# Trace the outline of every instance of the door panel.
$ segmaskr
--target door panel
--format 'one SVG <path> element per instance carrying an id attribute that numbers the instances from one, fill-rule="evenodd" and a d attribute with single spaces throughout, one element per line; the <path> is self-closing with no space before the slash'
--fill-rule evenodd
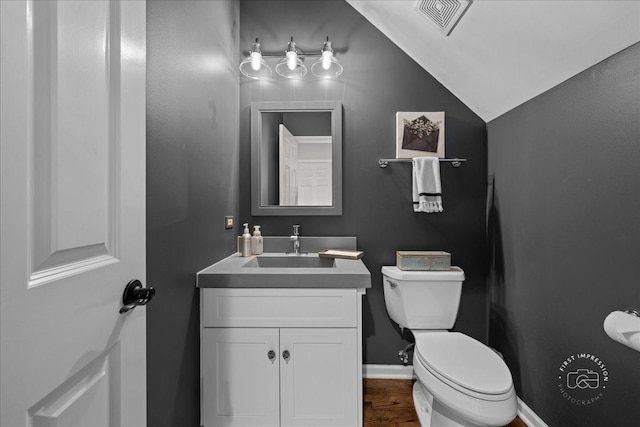
<path id="1" fill-rule="evenodd" d="M 32 9 L 35 24 L 33 34 L 34 81 L 39 83 L 33 92 L 34 126 L 34 171 L 49 172 L 36 174 L 37 178 L 33 200 L 50 202 L 48 207 L 37 206 L 36 212 L 50 211 L 50 218 L 40 218 L 47 222 L 35 237 L 51 237 L 50 252 L 91 246 L 105 242 L 107 205 L 110 201 L 106 194 L 112 186 L 113 174 L 107 174 L 108 167 L 112 171 L 118 166 L 109 164 L 109 148 L 118 149 L 116 136 L 115 121 L 110 122 L 109 106 L 118 114 L 117 95 L 119 90 L 116 70 L 118 49 L 112 49 L 107 37 L 119 34 L 119 18 L 116 5 L 112 9 L 107 2 L 34 2 Z"/>
<path id="2" fill-rule="evenodd" d="M 299 205 L 321 205 L 326 206 L 332 204 L 332 186 L 331 177 L 332 175 L 331 162 L 319 161 L 320 162 L 308 161 L 300 161 L 298 172 L 300 176 L 299 185 Z"/>
<path id="3" fill-rule="evenodd" d="M 116 414 L 120 412 L 111 406 L 118 404 L 115 400 L 109 398 L 110 393 L 119 393 L 118 382 L 115 373 L 120 371 L 119 362 L 119 346 L 114 346 L 110 351 L 67 380 L 59 387 L 35 405 L 28 410 L 33 422 L 33 427 L 73 426 L 109 427 L 113 425 L 120 425 L 120 420 L 110 414 Z"/>
<path id="4" fill-rule="evenodd" d="M 357 403 L 358 390 L 357 377 L 357 342 L 356 329 L 339 329 L 281 329 L 280 340 L 281 353 L 286 350 L 291 354 L 288 360 L 281 359 L 281 423 L 283 427 L 292 426 L 353 426 L 358 424 Z"/>
<path id="5" fill-rule="evenodd" d="M 98 2 L 46 2 L 34 2 L 30 5 L 33 23 L 32 44 L 33 84 L 31 98 L 33 115 L 30 190 L 33 209 L 31 242 L 32 254 L 30 286 L 36 286 L 117 261 L 117 221 L 118 179 L 120 142 L 117 116 L 122 113 L 119 95 L 120 17 L 118 3 Z"/>
<path id="6" fill-rule="evenodd" d="M 132 278 L 145 279 L 145 28 L 145 2 L 108 1 L 20 1 L 0 2 L 1 35 L 0 152 L 1 169 L 0 228 L 2 235 L 0 264 L 0 425 L 17 426 L 88 425 L 102 426 L 146 426 L 145 307 L 140 307 L 122 316 L 118 313 L 125 284 Z"/>

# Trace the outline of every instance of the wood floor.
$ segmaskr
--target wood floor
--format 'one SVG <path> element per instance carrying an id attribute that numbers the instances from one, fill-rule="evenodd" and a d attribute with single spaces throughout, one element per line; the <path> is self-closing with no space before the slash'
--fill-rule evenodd
<path id="1" fill-rule="evenodd" d="M 364 379 L 364 427 L 421 427 L 413 406 L 412 394 L 413 380 Z M 526 427 L 528 426 L 517 417 L 515 420 L 510 423 L 505 427 Z"/>

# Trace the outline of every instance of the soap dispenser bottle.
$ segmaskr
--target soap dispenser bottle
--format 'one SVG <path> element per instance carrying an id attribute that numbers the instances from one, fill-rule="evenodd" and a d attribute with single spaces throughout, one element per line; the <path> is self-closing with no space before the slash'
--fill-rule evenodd
<path id="1" fill-rule="evenodd" d="M 255 225 L 253 235 L 251 238 L 251 253 L 254 255 L 259 255 L 263 253 L 263 238 L 262 238 L 259 225 Z"/>
<path id="2" fill-rule="evenodd" d="M 251 255 L 251 235 L 248 228 L 248 223 L 244 223 L 243 225 L 244 227 L 244 231 L 241 237 L 241 256 L 243 257 L 247 257 Z"/>

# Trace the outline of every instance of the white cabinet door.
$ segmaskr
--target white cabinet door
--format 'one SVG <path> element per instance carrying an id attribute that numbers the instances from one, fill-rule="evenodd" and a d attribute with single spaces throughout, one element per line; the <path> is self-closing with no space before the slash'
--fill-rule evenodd
<path id="1" fill-rule="evenodd" d="M 145 307 L 119 315 L 124 287 L 130 279 L 145 280 L 145 1 L 0 1 L 0 329 L 0 425 L 9 427 L 74 426 L 146 426 Z"/>
<path id="2" fill-rule="evenodd" d="M 203 422 L 205 427 L 245 426 L 274 427 L 279 426 L 279 330 L 275 328 L 270 329 L 252 328 L 202 328 L 202 364 Z"/>
<path id="3" fill-rule="evenodd" d="M 355 328 L 333 329 L 280 329 L 281 399 L 281 426 L 286 427 L 316 426 L 347 427 L 357 426 L 358 421 L 357 332 Z M 289 351 L 289 358 L 285 361 L 281 354 L 285 351 Z"/>

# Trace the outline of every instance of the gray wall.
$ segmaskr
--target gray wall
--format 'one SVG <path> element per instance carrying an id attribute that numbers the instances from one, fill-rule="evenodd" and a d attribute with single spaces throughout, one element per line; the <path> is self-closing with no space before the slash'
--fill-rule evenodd
<path id="1" fill-rule="evenodd" d="M 488 124 L 489 172 L 496 180 L 488 218 L 491 268 L 489 293 L 491 305 L 490 342 L 502 351 L 513 373 L 519 396 L 551 426 L 618 426 L 636 424 L 640 418 L 640 354 L 609 339 L 603 331 L 603 319 L 613 310 L 640 305 L 640 46 L 634 45 L 498 118 Z M 559 367 L 568 356 L 587 352 L 599 357 L 608 369 L 609 381 L 600 399 L 591 405 L 577 406 L 559 392 Z"/>
<path id="2" fill-rule="evenodd" d="M 364 364 L 399 364 L 396 354 L 409 336 L 401 336 L 397 327 L 388 317 L 384 304 L 380 271 L 382 265 L 395 265 L 395 251 L 424 249 L 445 250 L 452 253 L 453 263 L 463 268 L 467 274 L 456 328 L 486 342 L 487 324 L 485 267 L 486 127 L 483 121 L 344 1 L 276 1 L 242 0 L 240 8 L 240 49 L 246 53 L 256 37 L 260 38 L 263 52 L 283 52 L 291 35 L 303 51 L 319 51 L 328 34 L 345 69 L 344 74 L 333 80 L 314 79 L 310 73 L 301 81 L 281 80 L 277 75 L 269 82 L 241 78 L 240 84 L 240 203 L 241 221 L 261 225 L 264 235 L 290 235 L 292 223 L 300 223 L 302 235 L 336 235 L 357 236 L 359 248 L 366 252 L 363 259 L 372 274 L 373 288 L 368 291 L 364 303 Z M 339 100 L 343 105 L 344 214 L 338 217 L 250 217 L 250 103 L 254 101 L 295 101 Z M 444 214 L 414 213 L 412 209 L 410 164 L 393 164 L 385 170 L 378 167 L 378 157 L 394 157 L 395 115 L 396 111 L 446 111 L 446 152 L 449 157 L 465 157 L 470 160 L 458 170 L 444 164 L 442 170 Z"/>
<path id="3" fill-rule="evenodd" d="M 199 426 L 199 309 L 195 278 L 196 272 L 235 251 L 235 236 L 238 230 L 224 230 L 224 215 L 238 215 L 238 162 L 239 141 L 238 104 L 239 100 L 238 77 L 238 3 L 233 1 L 149 1 L 147 7 L 147 281 L 158 290 L 157 295 L 147 307 L 147 326 L 148 426 Z"/>
<path id="4" fill-rule="evenodd" d="M 289 131 L 296 136 L 316 136 L 331 135 L 332 128 L 331 123 L 331 112 L 304 112 L 300 113 L 283 113 L 283 122 Z"/>

